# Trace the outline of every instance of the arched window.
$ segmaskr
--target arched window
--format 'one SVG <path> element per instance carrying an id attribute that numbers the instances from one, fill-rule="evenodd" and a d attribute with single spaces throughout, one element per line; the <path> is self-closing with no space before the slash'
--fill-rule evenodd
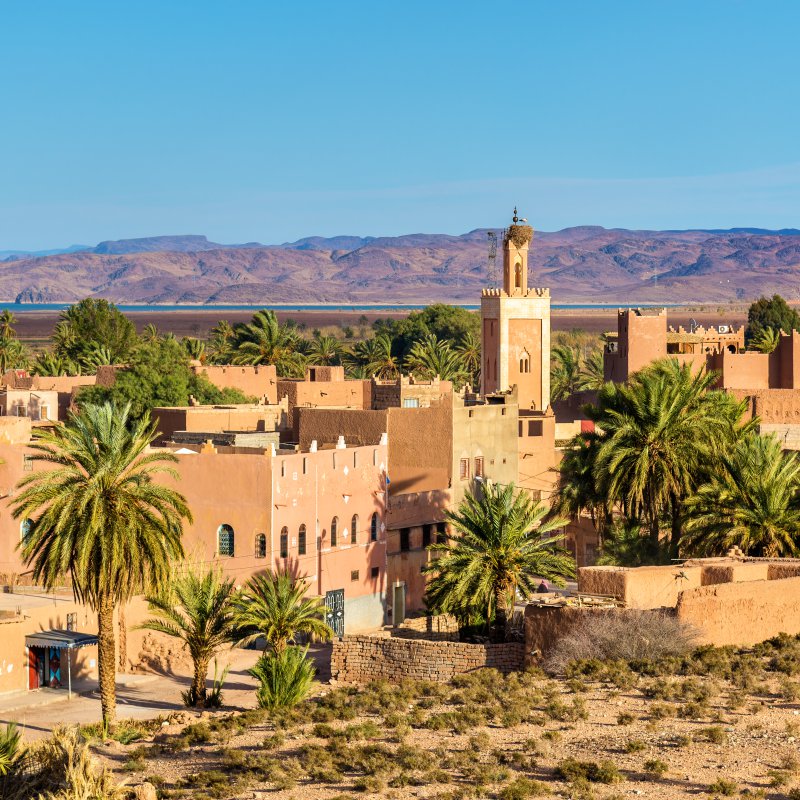
<path id="1" fill-rule="evenodd" d="M 515 288 L 521 288 L 522 284 L 522 270 L 521 263 L 517 263 L 515 266 Z"/>
<path id="2" fill-rule="evenodd" d="M 32 520 L 25 518 L 20 524 L 20 539 L 23 544 L 27 541 L 34 529 L 34 524 Z"/>
<path id="3" fill-rule="evenodd" d="M 281 530 L 280 535 L 280 557 L 284 559 L 288 557 L 288 529 L 285 525 Z"/>
<path id="4" fill-rule="evenodd" d="M 258 533 L 255 537 L 255 558 L 266 558 L 267 544 L 266 534 L 262 533 Z"/>
<path id="5" fill-rule="evenodd" d="M 306 526 L 303 524 L 301 524 L 298 531 L 298 555 L 306 555 Z"/>
<path id="6" fill-rule="evenodd" d="M 221 556 L 234 556 L 234 529 L 228 524 L 221 524 L 218 528 L 217 532 L 218 542 L 218 554 Z"/>
<path id="7" fill-rule="evenodd" d="M 372 515 L 370 525 L 370 540 L 373 542 L 377 541 L 378 537 L 379 524 L 379 520 L 377 512 L 374 512 Z"/>
<path id="8" fill-rule="evenodd" d="M 334 517 L 331 522 L 330 531 L 330 546 L 333 547 L 337 546 L 338 540 L 338 517 Z"/>
<path id="9" fill-rule="evenodd" d="M 354 514 L 351 520 L 351 543 L 353 544 L 357 543 L 357 536 L 359 519 L 357 514 Z"/>

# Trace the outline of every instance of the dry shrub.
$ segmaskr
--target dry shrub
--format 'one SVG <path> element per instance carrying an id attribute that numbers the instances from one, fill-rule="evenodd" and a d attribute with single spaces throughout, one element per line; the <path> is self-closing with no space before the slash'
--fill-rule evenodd
<path id="1" fill-rule="evenodd" d="M 620 612 L 588 613 L 584 619 L 557 641 L 556 645 L 545 659 L 545 668 L 552 673 L 563 674 L 572 662 L 589 660 L 606 661 L 647 662 L 664 658 L 684 655 L 690 651 L 696 642 L 696 633 L 692 628 L 664 612 L 628 609 Z"/>

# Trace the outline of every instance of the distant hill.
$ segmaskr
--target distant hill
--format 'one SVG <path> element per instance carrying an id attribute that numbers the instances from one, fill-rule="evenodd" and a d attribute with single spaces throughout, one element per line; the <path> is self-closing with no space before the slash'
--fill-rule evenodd
<path id="1" fill-rule="evenodd" d="M 382 303 L 477 302 L 481 288 L 487 284 L 487 230 L 480 229 L 461 235 L 417 234 L 395 237 L 311 237 L 280 245 L 221 245 L 199 235 L 165 236 L 105 242 L 79 251 L 17 257 L 0 263 L 0 300 L 24 302 L 69 302 L 84 296 L 105 297 L 118 303 L 165 304 Z M 532 283 L 550 287 L 555 302 L 631 303 L 642 302 L 720 302 L 779 292 L 791 300 L 800 300 L 800 229 L 773 231 L 745 228 L 727 230 L 649 231 L 584 226 L 535 234 L 531 252 Z M 498 252 L 498 273 L 503 258 Z"/>

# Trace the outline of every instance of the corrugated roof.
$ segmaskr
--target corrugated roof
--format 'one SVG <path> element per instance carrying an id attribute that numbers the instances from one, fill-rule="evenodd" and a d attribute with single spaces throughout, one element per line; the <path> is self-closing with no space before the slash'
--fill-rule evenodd
<path id="1" fill-rule="evenodd" d="M 74 649 L 87 646 L 96 645 L 98 642 L 98 636 L 93 634 L 62 630 L 54 629 L 56 630 L 42 631 L 26 636 L 26 646 L 49 647 L 59 649 Z"/>

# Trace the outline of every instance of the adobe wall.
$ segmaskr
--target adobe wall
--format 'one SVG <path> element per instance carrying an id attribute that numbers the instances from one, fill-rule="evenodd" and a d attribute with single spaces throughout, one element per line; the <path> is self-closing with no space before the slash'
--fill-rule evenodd
<path id="1" fill-rule="evenodd" d="M 288 406 L 285 400 L 281 404 L 267 405 L 230 405 L 171 407 L 156 407 L 152 411 L 159 435 L 156 444 L 162 444 L 169 440 L 176 431 L 199 432 L 246 431 L 288 431 Z"/>
<path id="2" fill-rule="evenodd" d="M 534 498 L 548 499 L 554 490 L 558 479 L 556 468 L 562 455 L 555 449 L 555 416 L 551 414 L 526 414 L 521 410 L 518 423 L 517 466 L 517 485 L 530 490 Z"/>
<path id="3" fill-rule="evenodd" d="M 482 459 L 483 478 L 502 484 L 517 483 L 518 477 L 518 408 L 516 403 L 486 404 L 464 406 L 457 398 L 453 410 L 453 445 L 451 471 L 452 479 L 452 503 L 456 507 L 465 496 L 476 473 L 476 459 Z M 466 475 L 462 478 L 461 461 L 467 465 Z"/>
<path id="4" fill-rule="evenodd" d="M 688 588 L 700 588 L 703 584 L 703 567 L 682 565 L 683 566 L 660 566 L 629 568 L 606 566 L 585 567 L 578 569 L 578 590 L 582 593 L 612 596 L 624 603 L 626 607 L 640 609 L 654 609 L 666 607 L 675 607 L 680 592 Z"/>
<path id="5" fill-rule="evenodd" d="M 388 408 L 387 430 L 389 443 L 389 492 L 391 497 L 406 493 L 447 489 L 450 485 L 452 462 L 452 407 L 447 405 L 422 409 L 406 408 Z"/>
<path id="6" fill-rule="evenodd" d="M 371 405 L 371 382 L 367 380 L 335 380 L 329 381 L 317 380 L 278 379 L 278 395 L 279 399 L 288 398 L 289 416 L 289 425 L 297 439 L 298 433 L 296 407 L 359 409 L 369 409 Z"/>
<path id="7" fill-rule="evenodd" d="M 587 614 L 601 614 L 614 613 L 618 610 L 600 607 L 556 605 L 549 606 L 545 605 L 526 604 L 524 615 L 525 667 L 538 662 L 540 658 L 547 655 L 560 638 L 568 634 L 574 628 L 585 620 Z"/>
<path id="8" fill-rule="evenodd" d="M 719 373 L 718 385 L 725 389 L 747 389 L 751 390 L 770 389 L 770 355 L 757 352 L 731 353 L 724 349 L 719 353 L 707 356 L 708 369 Z"/>
<path id="9" fill-rule="evenodd" d="M 778 389 L 774 388 L 749 391 L 745 390 L 733 390 L 729 392 L 738 400 L 748 400 L 748 417 L 758 416 L 762 423 L 779 425 L 786 424 L 800 424 L 800 389 Z"/>
<path id="10" fill-rule="evenodd" d="M 317 441 L 319 447 L 336 444 L 339 436 L 343 435 L 348 446 L 363 446 L 377 443 L 383 433 L 387 432 L 387 424 L 388 416 L 386 411 L 345 409 L 297 408 L 295 414 L 298 444 L 302 451 L 308 451 L 312 441 Z"/>
<path id="11" fill-rule="evenodd" d="M 781 580 L 764 580 L 723 584 L 699 587 L 681 592 L 677 603 L 676 616 L 680 621 L 693 625 L 699 630 L 701 643 L 719 646 L 728 645 L 746 646 L 755 644 L 783 632 L 792 635 L 800 634 L 800 614 L 796 611 L 800 605 L 800 576 Z"/>
<path id="12" fill-rule="evenodd" d="M 383 410 L 396 407 L 403 407 L 404 400 L 415 400 L 419 408 L 434 406 L 448 402 L 452 393 L 452 383 L 448 381 L 443 381 L 437 378 L 431 381 L 415 381 L 411 376 L 401 376 L 395 381 L 371 379 L 371 407 L 376 410 Z"/>
<path id="13" fill-rule="evenodd" d="M 266 402 L 270 404 L 278 403 L 278 383 L 275 365 L 245 366 L 223 365 L 193 365 L 189 368 L 197 375 L 203 375 L 215 386 L 220 389 L 230 388 L 239 390 L 246 395 L 259 399 L 266 398 Z"/>
<path id="14" fill-rule="evenodd" d="M 524 644 L 512 643 L 481 645 L 456 642 L 409 640 L 372 636 L 347 636 L 334 640 L 331 657 L 331 679 L 342 683 L 361 684 L 380 679 L 396 682 L 404 680 L 424 680 L 448 682 L 456 675 L 484 668 L 493 668 L 505 673 L 521 669 L 524 662 Z"/>

